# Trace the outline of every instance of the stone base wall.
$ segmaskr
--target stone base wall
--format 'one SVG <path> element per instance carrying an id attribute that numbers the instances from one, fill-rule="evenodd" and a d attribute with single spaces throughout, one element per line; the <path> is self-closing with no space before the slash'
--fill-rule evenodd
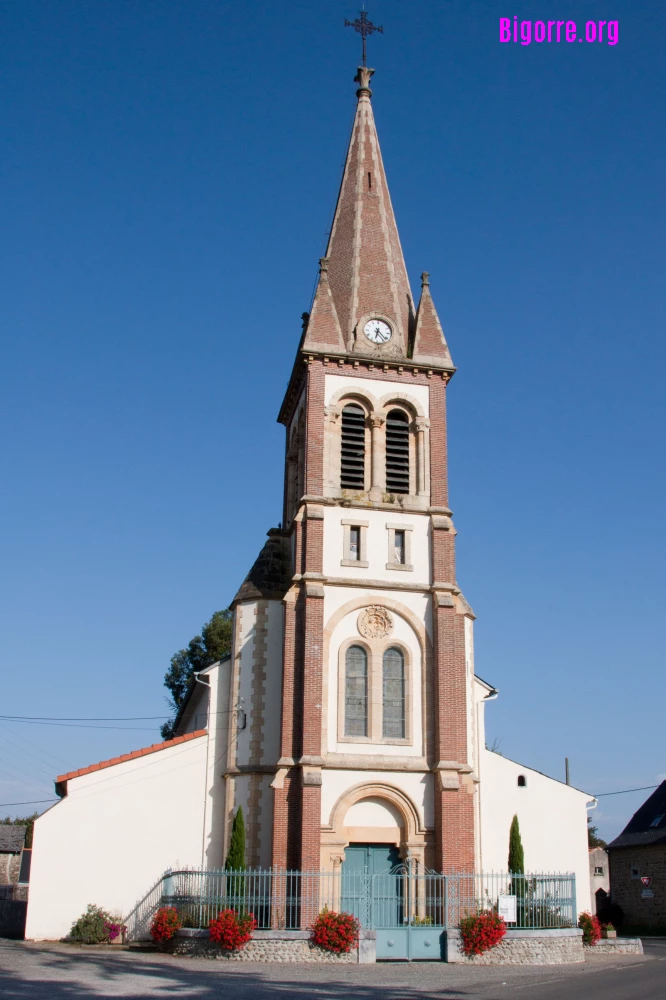
<path id="1" fill-rule="evenodd" d="M 309 931 L 255 931 L 252 940 L 240 951 L 229 952 L 210 940 L 207 930 L 180 929 L 168 948 L 174 955 L 206 958 L 225 961 L 293 963 L 297 962 L 351 964 L 375 962 L 375 932 L 361 931 L 359 947 L 346 954 L 335 953 L 311 944 Z"/>
<path id="2" fill-rule="evenodd" d="M 500 943 L 481 955 L 467 957 L 463 952 L 460 931 L 453 930 L 447 931 L 447 961 L 479 965 L 556 965 L 583 962 L 585 957 L 582 941 L 582 930 L 572 928 L 568 929 L 508 931 Z"/>
<path id="3" fill-rule="evenodd" d="M 594 947 L 585 947 L 585 954 L 643 954 L 643 948 L 641 938 L 625 938 L 605 939 L 601 938 Z"/>

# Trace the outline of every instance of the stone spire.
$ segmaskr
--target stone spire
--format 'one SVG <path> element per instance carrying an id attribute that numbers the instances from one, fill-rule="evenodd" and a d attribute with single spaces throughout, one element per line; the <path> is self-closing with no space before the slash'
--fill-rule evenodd
<path id="1" fill-rule="evenodd" d="M 345 353 L 377 356 L 377 352 L 362 332 L 362 325 L 372 318 L 385 319 L 394 331 L 391 342 L 381 349 L 381 357 L 407 357 L 414 321 L 414 306 L 383 165 L 371 102 L 370 79 L 375 70 L 359 66 L 356 78 L 358 103 L 332 227 L 311 317 L 303 344 L 303 350 L 341 350 Z M 337 348 L 338 330 L 341 343 Z"/>

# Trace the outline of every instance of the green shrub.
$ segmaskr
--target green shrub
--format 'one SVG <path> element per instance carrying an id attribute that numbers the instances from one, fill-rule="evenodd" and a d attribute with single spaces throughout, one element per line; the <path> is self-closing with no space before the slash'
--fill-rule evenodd
<path id="1" fill-rule="evenodd" d="M 69 939 L 78 943 L 93 944 L 108 943 L 110 939 L 109 926 L 115 926 L 118 922 L 111 914 L 94 904 L 89 904 L 85 913 L 74 922 L 69 934 Z"/>

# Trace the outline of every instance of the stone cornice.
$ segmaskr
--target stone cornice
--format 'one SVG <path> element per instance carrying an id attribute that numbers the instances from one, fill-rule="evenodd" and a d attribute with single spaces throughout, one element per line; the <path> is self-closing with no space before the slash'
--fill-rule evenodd
<path id="1" fill-rule="evenodd" d="M 339 374 L 343 373 L 350 377 L 374 377 L 412 384 L 415 379 L 424 384 L 436 377 L 448 382 L 455 372 L 455 367 L 426 366 L 413 362 L 410 358 L 388 359 L 359 355 L 337 354 L 309 351 L 305 352 L 299 349 L 278 416 L 277 422 L 287 426 L 291 419 L 296 400 L 302 390 L 307 365 L 313 363 L 321 363 Z"/>

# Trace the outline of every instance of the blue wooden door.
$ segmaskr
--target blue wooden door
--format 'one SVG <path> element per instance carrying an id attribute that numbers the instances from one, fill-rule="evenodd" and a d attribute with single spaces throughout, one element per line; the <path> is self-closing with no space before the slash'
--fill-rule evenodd
<path id="1" fill-rule="evenodd" d="M 380 844 L 350 844 L 345 851 L 345 860 L 342 867 L 341 910 L 352 913 L 360 920 L 362 925 L 377 930 L 378 957 L 407 958 L 407 944 L 405 928 L 403 891 L 404 875 L 394 873 L 401 861 L 397 848 L 392 845 Z"/>

